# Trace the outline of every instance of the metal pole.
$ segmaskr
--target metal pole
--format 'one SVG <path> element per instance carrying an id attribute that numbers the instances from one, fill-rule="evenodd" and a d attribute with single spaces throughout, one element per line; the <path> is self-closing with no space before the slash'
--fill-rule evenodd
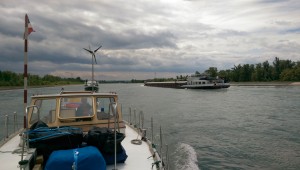
<path id="1" fill-rule="evenodd" d="M 117 170 L 116 165 L 117 159 L 116 161 L 117 157 L 117 152 L 116 139 L 116 135 L 117 137 L 116 132 L 116 124 L 117 118 L 116 113 L 117 105 L 115 102 L 113 106 L 114 110 L 114 170 Z"/>
<path id="2" fill-rule="evenodd" d="M 122 104 L 119 104 L 120 106 L 121 113 L 123 113 L 122 106 Z"/>
<path id="3" fill-rule="evenodd" d="M 14 112 L 14 133 L 16 131 L 16 127 L 17 117 L 16 112 Z"/>
<path id="4" fill-rule="evenodd" d="M 144 129 L 144 115 L 143 111 L 141 111 L 142 115 L 141 114 L 142 118 L 141 117 L 142 124 L 141 122 L 142 126 L 141 128 Z"/>
<path id="5" fill-rule="evenodd" d="M 142 111 L 140 111 L 139 116 L 139 129 L 141 129 L 141 115 Z"/>
<path id="6" fill-rule="evenodd" d="M 167 167 L 166 170 L 169 170 L 169 160 L 168 149 L 168 145 L 166 143 L 166 162 L 167 160 L 166 167 Z"/>
<path id="7" fill-rule="evenodd" d="M 136 121 L 136 109 L 134 109 L 134 126 L 136 127 L 137 122 Z"/>
<path id="8" fill-rule="evenodd" d="M 26 133 L 26 142 L 27 146 L 26 147 L 28 152 L 29 150 L 29 133 Z M 25 118 L 27 119 L 25 119 L 26 125 L 26 132 L 28 132 L 29 128 L 27 122 L 28 124 L 28 117 L 26 116 Z M 26 115 L 28 115 L 27 114 L 29 111 L 29 107 L 26 107 Z"/>
<path id="9" fill-rule="evenodd" d="M 160 125 L 160 154 L 162 162 L 163 162 L 162 151 L 162 142 L 163 144 L 162 139 L 162 129 Z"/>
<path id="10" fill-rule="evenodd" d="M 8 134 L 8 122 L 9 118 L 8 115 L 5 115 L 5 129 L 6 137 L 7 139 L 9 135 Z"/>
<path id="11" fill-rule="evenodd" d="M 154 143 L 153 132 L 153 117 L 151 117 L 151 139 L 152 143 Z"/>
<path id="12" fill-rule="evenodd" d="M 28 77 L 27 72 L 27 64 L 28 56 L 27 58 L 28 46 L 28 19 L 29 21 L 27 14 L 25 16 L 25 25 L 24 42 L 24 110 L 23 108 L 24 112 L 24 130 L 26 127 L 26 114 L 27 98 L 27 75 Z"/>
<path id="13" fill-rule="evenodd" d="M 92 55 L 92 91 L 94 91 L 94 59 Z"/>
<path id="14" fill-rule="evenodd" d="M 129 107 L 129 123 L 132 124 L 131 115 L 131 107 Z"/>

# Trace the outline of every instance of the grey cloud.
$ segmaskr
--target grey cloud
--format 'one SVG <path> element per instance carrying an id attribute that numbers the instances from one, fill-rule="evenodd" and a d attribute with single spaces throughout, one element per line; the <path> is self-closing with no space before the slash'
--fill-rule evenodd
<path id="1" fill-rule="evenodd" d="M 300 60 L 299 49 L 300 40 L 299 36 L 299 10 L 300 4 L 298 0 L 282 1 L 277 0 L 247 1 L 239 1 L 221 2 L 216 0 L 208 1 L 116 1 L 82 1 L 78 0 L 70 1 L 28 1 L 4 0 L 0 3 L 0 10 L 2 14 L 0 18 L 0 62 L 0 70 L 22 71 L 24 57 L 23 50 L 24 14 L 28 13 L 31 23 L 36 32 L 29 35 L 29 69 L 33 72 L 42 74 L 53 73 L 77 72 L 83 76 L 91 71 L 91 56 L 82 49 L 90 47 L 94 49 L 101 45 L 103 46 L 97 54 L 98 63 L 95 67 L 96 71 L 101 73 L 104 78 L 111 72 L 134 72 L 141 76 L 152 72 L 171 73 L 193 73 L 197 70 L 202 72 L 211 66 L 216 66 L 220 69 L 229 69 L 235 64 L 252 61 L 263 62 L 266 58 L 291 56 L 290 60 Z M 16 66 L 11 66 L 12 62 Z"/>

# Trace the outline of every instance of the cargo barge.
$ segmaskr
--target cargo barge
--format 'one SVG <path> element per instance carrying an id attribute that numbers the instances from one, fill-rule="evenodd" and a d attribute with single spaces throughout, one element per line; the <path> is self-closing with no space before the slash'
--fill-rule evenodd
<path id="1" fill-rule="evenodd" d="M 182 86 L 187 84 L 187 81 L 169 81 L 165 82 L 145 82 L 144 85 L 147 86 L 155 87 L 170 88 L 182 88 Z"/>
<path id="2" fill-rule="evenodd" d="M 145 82 L 144 85 L 147 86 L 155 87 L 172 88 L 192 89 L 215 89 L 226 88 L 230 87 L 230 84 L 229 83 L 224 81 L 225 80 L 218 77 L 215 77 L 215 78 L 205 75 L 201 74 L 198 74 L 190 76 L 187 79 L 187 81 L 178 81 L 158 82 Z"/>

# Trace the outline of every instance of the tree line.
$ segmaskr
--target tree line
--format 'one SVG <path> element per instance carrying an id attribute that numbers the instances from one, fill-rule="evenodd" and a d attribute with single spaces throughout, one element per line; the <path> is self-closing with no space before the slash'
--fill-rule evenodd
<path id="1" fill-rule="evenodd" d="M 276 56 L 274 60 L 271 64 L 267 61 L 261 63 L 255 64 L 240 64 L 230 69 L 217 71 L 219 70 L 215 67 L 210 67 L 203 73 L 210 75 L 212 78 L 217 76 L 224 79 L 226 81 L 240 82 L 263 81 L 300 81 L 300 61 L 294 62 L 290 60 L 281 60 Z M 186 76 L 179 75 L 181 76 L 177 76 L 177 79 L 186 80 Z M 194 74 L 200 74 L 197 70 Z"/>
<path id="2" fill-rule="evenodd" d="M 57 76 L 49 75 L 48 74 L 44 76 L 41 77 L 37 75 L 28 74 L 28 85 L 30 86 L 34 86 L 53 85 L 57 85 L 74 84 L 83 83 L 83 81 L 80 77 L 74 78 L 62 78 Z M 10 71 L 1 71 L 0 69 L 0 86 L 23 86 L 24 84 L 24 78 L 23 74 L 19 73 L 15 73 Z"/>
<path id="3" fill-rule="evenodd" d="M 224 79 L 226 81 L 240 82 L 263 81 L 300 81 L 300 61 L 295 62 L 290 60 L 282 60 L 277 57 L 276 56 L 274 60 L 271 64 L 267 61 L 262 62 L 257 64 L 240 64 L 230 69 L 217 71 L 219 70 L 215 67 L 210 67 L 203 72 L 211 76 L 212 78 L 217 76 Z M 74 78 L 62 78 L 57 76 L 49 75 L 41 76 L 28 74 L 28 85 L 31 86 L 54 85 L 77 84 L 85 82 L 80 77 Z M 0 71 L 0 86 L 23 86 L 24 84 L 23 74 L 19 73 L 15 73 L 10 71 Z M 156 78 L 151 81 L 164 81 L 187 80 L 188 75 L 185 76 L 181 75 L 174 78 Z M 141 83 L 145 80 L 137 80 L 133 79 L 130 83 Z M 194 74 L 200 74 L 197 70 Z"/>

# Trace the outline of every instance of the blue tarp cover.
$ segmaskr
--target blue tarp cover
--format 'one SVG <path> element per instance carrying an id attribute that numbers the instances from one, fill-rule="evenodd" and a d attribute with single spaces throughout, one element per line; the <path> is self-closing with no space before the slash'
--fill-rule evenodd
<path id="1" fill-rule="evenodd" d="M 65 150 L 60 150 L 52 152 L 46 164 L 45 169 L 46 170 L 61 170 L 59 169 L 66 170 L 106 170 L 106 164 L 104 159 L 102 155 L 96 147 L 91 146 L 87 146 L 87 147 Z"/>

